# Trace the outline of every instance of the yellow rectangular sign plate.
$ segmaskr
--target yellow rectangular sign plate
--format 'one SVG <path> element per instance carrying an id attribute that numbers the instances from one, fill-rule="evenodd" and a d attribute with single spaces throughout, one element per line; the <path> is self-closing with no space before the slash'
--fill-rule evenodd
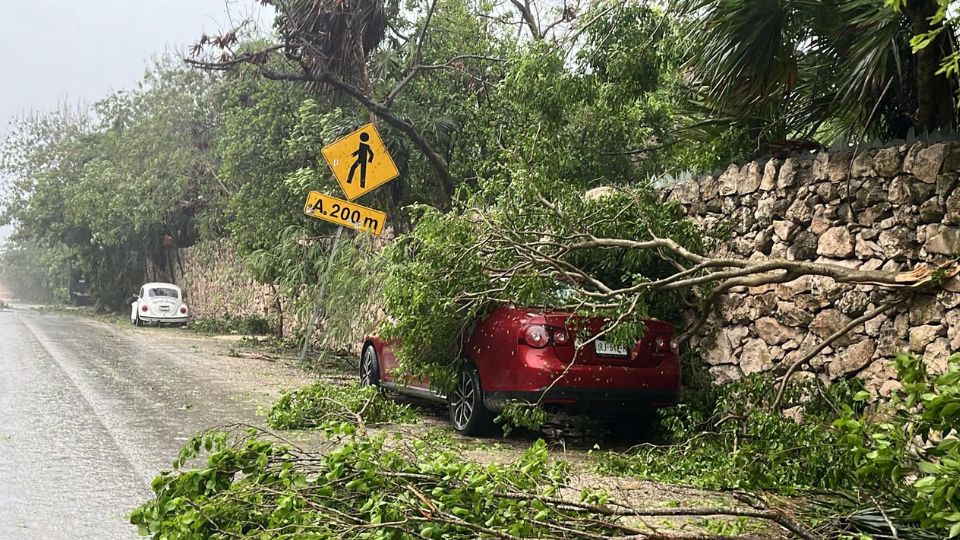
<path id="1" fill-rule="evenodd" d="M 376 236 L 380 235 L 386 222 L 387 215 L 383 212 L 314 191 L 311 191 L 308 195 L 304 209 L 306 215 L 345 227 L 369 232 Z"/>
<path id="2" fill-rule="evenodd" d="M 399 172 L 388 150 L 374 124 L 370 123 L 322 148 L 322 154 L 341 187 L 347 199 L 353 200 L 369 192 L 399 176 Z"/>

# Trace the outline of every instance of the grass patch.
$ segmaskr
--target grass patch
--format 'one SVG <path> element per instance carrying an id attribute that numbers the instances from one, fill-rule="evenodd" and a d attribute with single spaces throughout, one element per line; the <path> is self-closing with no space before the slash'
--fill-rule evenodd
<path id="1" fill-rule="evenodd" d="M 412 423 L 418 421 L 418 415 L 407 405 L 399 404 L 385 397 L 374 387 L 362 387 L 357 384 L 343 386 L 321 381 L 288 393 L 284 393 L 268 412 L 268 424 L 275 429 L 304 429 L 320 427 L 330 423 L 343 422 L 358 423 L 361 418 L 364 424 L 396 423 Z"/>
<path id="2" fill-rule="evenodd" d="M 252 316 L 241 318 L 196 318 L 191 320 L 188 327 L 197 333 L 213 335 L 241 334 L 248 335 L 264 335 L 268 334 L 272 331 L 270 323 L 266 318 L 258 316 Z"/>

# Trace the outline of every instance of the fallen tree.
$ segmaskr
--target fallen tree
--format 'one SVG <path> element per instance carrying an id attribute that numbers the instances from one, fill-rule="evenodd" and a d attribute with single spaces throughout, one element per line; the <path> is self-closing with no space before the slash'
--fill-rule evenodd
<path id="1" fill-rule="evenodd" d="M 695 524 L 706 519 L 742 518 L 759 524 L 754 528 L 771 531 L 778 529 L 801 539 L 818 538 L 787 513 L 767 507 L 761 499 L 751 498 L 725 506 L 640 506 L 611 498 L 604 490 L 578 483 L 565 462 L 550 460 L 545 442 L 537 441 L 514 462 L 503 465 L 483 465 L 463 460 L 459 452 L 417 440 L 392 449 L 384 436 L 369 436 L 361 423 L 327 425 L 328 433 L 343 438 L 322 454 L 306 451 L 279 437 L 247 426 L 230 426 L 198 435 L 185 446 L 172 472 L 162 474 L 153 481 L 154 498 L 135 510 L 130 519 L 145 533 L 157 538 L 272 538 L 416 538 L 455 539 L 498 538 L 506 540 L 529 538 L 664 540 L 742 538 L 757 536 L 711 534 Z M 184 465 L 203 455 L 206 459 L 195 469 Z M 655 525 L 644 518 L 659 518 Z"/>
<path id="2" fill-rule="evenodd" d="M 579 191 L 554 183 L 542 187 L 521 181 L 505 189 L 492 204 L 479 198 L 466 202 L 459 210 L 445 214 L 426 208 L 415 231 L 391 248 L 394 265 L 387 287 L 387 309 L 396 319 L 385 334 L 400 341 L 400 358 L 414 371 L 421 370 L 437 380 L 454 365 L 459 356 L 459 335 L 494 305 L 505 303 L 565 310 L 581 315 L 606 317 L 610 322 L 604 329 L 605 339 L 628 344 L 643 332 L 642 318 L 663 318 L 682 326 L 679 342 L 686 342 L 702 328 L 718 299 L 728 293 L 751 287 L 789 283 L 804 276 L 821 276 L 848 287 L 871 285 L 885 292 L 886 298 L 858 318 L 810 348 L 782 377 L 781 387 L 799 367 L 849 331 L 897 305 L 909 302 L 914 294 L 956 287 L 957 260 L 950 260 L 937 267 L 919 267 L 907 272 L 856 269 L 836 264 L 764 257 L 745 258 L 709 256 L 723 237 L 712 231 L 702 231 L 682 217 L 679 206 L 661 200 L 651 186 L 596 190 L 584 197 Z M 700 313 L 693 322 L 685 322 L 680 315 L 684 310 Z"/>

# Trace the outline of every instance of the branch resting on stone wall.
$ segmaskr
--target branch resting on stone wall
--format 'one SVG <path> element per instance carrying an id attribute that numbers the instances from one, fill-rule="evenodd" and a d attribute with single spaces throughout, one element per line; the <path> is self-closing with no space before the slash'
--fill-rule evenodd
<path id="1" fill-rule="evenodd" d="M 775 410 L 779 409 L 787 384 L 794 373 L 801 367 L 834 342 L 840 339 L 857 327 L 875 318 L 906 301 L 906 297 L 898 294 L 895 298 L 866 313 L 843 327 L 824 339 L 805 353 L 800 359 L 791 364 L 781 379 L 777 394 L 771 408 Z"/>
<path id="2" fill-rule="evenodd" d="M 960 270 L 960 264 L 957 260 L 949 261 L 935 268 L 921 266 L 909 272 L 895 272 L 879 270 L 858 270 L 835 264 L 777 259 L 754 260 L 731 258 L 716 258 L 698 255 L 684 248 L 671 239 L 654 237 L 649 241 L 641 241 L 607 238 L 597 238 L 587 235 L 590 239 L 566 246 L 566 252 L 595 248 L 620 248 L 664 251 L 690 262 L 692 266 L 666 278 L 615 290 L 609 289 L 591 295 L 600 298 L 608 298 L 654 290 L 682 289 L 708 284 L 717 284 L 717 288 L 707 298 L 700 319 L 679 338 L 681 343 L 685 342 L 701 328 L 709 314 L 713 304 L 720 295 L 736 287 L 754 287 L 772 284 L 783 284 L 807 275 L 828 277 L 839 283 L 858 285 L 871 285 L 892 289 L 923 289 L 935 284 L 954 280 Z M 569 277 L 584 273 L 577 270 Z M 543 261 L 550 262 L 549 258 L 542 257 Z"/>
<path id="3" fill-rule="evenodd" d="M 821 276 L 851 286 L 867 285 L 890 291 L 894 297 L 833 333 L 811 348 L 789 368 L 781 381 L 776 402 L 780 403 L 785 385 L 796 370 L 826 348 L 856 328 L 909 299 L 914 293 L 935 290 L 939 288 L 960 292 L 960 259 L 949 260 L 937 266 L 920 265 L 908 272 L 857 269 L 837 264 L 770 258 L 750 259 L 706 256 L 695 253 L 669 238 L 662 238 L 648 231 L 648 238 L 641 240 L 601 237 L 585 232 L 560 237 L 548 231 L 519 230 L 509 222 L 491 220 L 481 215 L 475 220 L 484 224 L 485 232 L 471 249 L 477 250 L 485 260 L 503 260 L 502 256 L 508 252 L 515 264 L 508 269 L 489 268 L 500 281 L 531 270 L 575 286 L 580 300 L 562 308 L 574 310 L 585 308 L 621 308 L 627 311 L 635 309 L 637 303 L 629 300 L 652 291 L 682 290 L 694 292 L 701 300 L 700 316 L 677 339 L 683 344 L 699 332 L 707 320 L 717 300 L 725 294 L 739 289 L 789 283 L 805 276 Z M 587 270 L 572 263 L 574 253 L 600 249 L 622 249 L 654 252 L 676 270 L 669 276 L 617 288 L 611 286 Z M 486 291 L 465 293 L 460 300 L 469 302 L 494 297 L 506 286 L 498 286 Z M 613 326 L 633 313 L 622 313 Z M 553 209 L 562 220 L 562 212 Z"/>

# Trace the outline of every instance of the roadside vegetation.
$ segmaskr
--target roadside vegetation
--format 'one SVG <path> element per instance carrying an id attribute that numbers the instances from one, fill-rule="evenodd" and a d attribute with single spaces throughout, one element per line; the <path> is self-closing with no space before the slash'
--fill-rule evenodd
<path id="1" fill-rule="evenodd" d="M 894 528 L 900 538 L 935 538 L 960 534 L 960 516 L 957 512 L 956 487 L 960 481 L 960 443 L 951 432 L 960 424 L 960 354 L 951 356 L 949 370 L 941 376 L 930 375 L 920 359 L 904 353 L 894 359 L 903 388 L 886 401 L 868 405 L 869 393 L 858 388 L 855 380 L 824 387 L 817 380 L 791 384 L 787 397 L 788 415 L 773 407 L 777 387 L 761 375 L 714 389 L 710 404 L 684 404 L 661 412 L 667 444 L 640 444 L 625 453 L 596 453 L 598 469 L 607 473 L 722 490 L 770 491 L 786 496 L 801 496 L 810 503 L 808 521 L 824 521 L 842 529 L 886 539 Z"/>
<path id="2" fill-rule="evenodd" d="M 268 422 L 271 427 L 277 429 L 304 429 L 322 427 L 335 422 L 344 422 L 356 424 L 377 424 L 388 423 L 399 424 L 416 422 L 417 413 L 407 405 L 400 404 L 386 397 L 375 387 L 361 387 L 358 383 L 342 386 L 323 381 L 319 381 L 310 385 L 291 392 L 285 393 L 273 404 L 268 413 Z"/>
<path id="3" fill-rule="evenodd" d="M 241 318 L 195 318 L 190 320 L 189 324 L 189 328 L 196 332 L 206 334 L 238 334 L 246 336 L 251 336 L 266 335 L 271 333 L 272 329 L 267 318 L 256 316 Z"/>
<path id="4" fill-rule="evenodd" d="M 887 305 L 910 300 L 901 290 L 937 292 L 945 274 L 907 278 L 882 270 L 870 273 L 794 260 L 718 258 L 708 255 L 730 230 L 699 231 L 656 188 L 736 161 L 874 139 L 885 141 L 957 127 L 956 23 L 946 0 L 798 2 L 692 0 L 673 3 L 601 0 L 572 4 L 446 0 L 366 2 L 260 0 L 278 9 L 271 33 L 256 32 L 250 23 L 199 38 L 189 57 L 158 60 L 135 90 L 115 92 L 90 107 L 22 117 L 0 147 L 0 176 L 12 179 L 0 197 L 2 220 L 16 229 L 0 253 L 0 277 L 20 298 L 64 302 L 74 272 L 83 276 L 98 310 L 125 312 L 129 295 L 146 280 L 173 279 L 182 271 L 181 250 L 206 241 L 227 243 L 258 282 L 275 290 L 278 300 L 264 319 L 193 321 L 199 332 L 279 333 L 293 324 L 292 338 L 346 350 L 373 328 L 396 343 L 400 369 L 443 390 L 452 384 L 462 333 L 499 303 L 552 307 L 609 319 L 604 338 L 623 345 L 643 331 L 642 318 L 657 317 L 678 324 L 682 344 L 698 331 L 714 303 L 734 287 L 773 286 L 812 274 L 880 288 Z M 896 359 L 903 388 L 888 401 L 869 402 L 853 381 L 827 388 L 791 380 L 792 369 L 778 379 L 756 378 L 719 388 L 688 379 L 683 403 L 662 413 L 663 444 L 643 444 L 623 454 L 596 453 L 598 471 L 654 480 L 801 497 L 779 509 L 760 499 L 729 509 L 639 507 L 575 482 L 539 441 L 513 465 L 482 466 L 459 459 L 456 452 L 412 440 L 400 449 L 365 430 L 366 423 L 415 421 L 415 413 L 366 389 L 321 383 L 284 395 L 268 414 L 274 429 L 321 428 L 331 437 L 331 451 L 316 455 L 259 432 L 208 432 L 190 441 L 172 471 L 154 480 L 155 497 L 133 513 L 133 522 L 155 538 L 268 538 L 683 537 L 646 526 L 644 518 L 725 518 L 697 533 L 738 536 L 768 525 L 805 538 L 838 535 L 902 538 L 960 537 L 957 356 L 945 376 L 930 377 L 919 359 L 903 354 Z M 338 192 L 319 149 L 371 120 L 376 122 L 402 174 L 362 202 L 390 215 L 384 238 L 335 234 L 333 226 L 302 215 L 308 191 Z M 503 423 L 536 429 L 545 417 L 536 406 L 508 407 Z M 699 320 L 684 319 L 683 310 L 701 312 Z"/>
<path id="5" fill-rule="evenodd" d="M 158 477 L 152 482 L 156 497 L 134 511 L 131 518 L 143 534 L 171 538 L 422 538 L 445 539 L 562 537 L 573 539 L 630 537 L 671 539 L 689 538 L 689 533 L 672 533 L 665 530 L 686 522 L 685 530 L 706 534 L 712 531 L 769 531 L 776 526 L 806 534 L 786 513 L 735 503 L 728 507 L 633 506 L 630 502 L 617 500 L 600 488 L 580 484 L 567 463 L 552 459 L 544 441 L 537 441 L 513 463 L 483 465 L 463 460 L 458 451 L 415 439 L 403 445 L 390 444 L 386 434 L 371 436 L 355 424 L 329 424 L 326 429 L 336 442 L 326 453 L 312 453 L 262 433 L 237 429 L 200 434 L 184 448 L 173 470 Z M 183 467 L 199 458 L 200 467 Z M 656 518 L 656 527 L 646 524 Z"/>

